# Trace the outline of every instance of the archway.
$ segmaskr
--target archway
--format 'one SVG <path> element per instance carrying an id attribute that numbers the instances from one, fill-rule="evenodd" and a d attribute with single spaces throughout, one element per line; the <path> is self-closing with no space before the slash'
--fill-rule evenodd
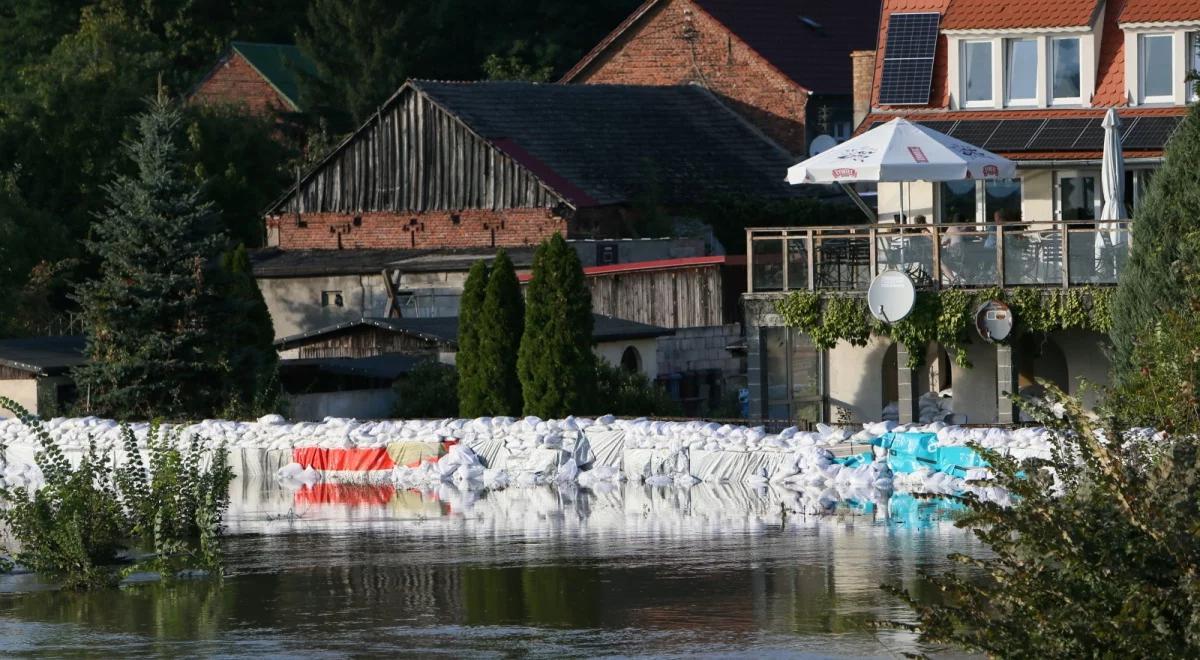
<path id="1" fill-rule="evenodd" d="M 1070 378 L 1065 355 L 1056 342 L 1043 334 L 1027 333 L 1018 338 L 1013 347 L 1013 357 L 1017 371 L 1017 384 L 1018 392 L 1023 395 L 1040 396 L 1044 389 L 1036 382 L 1040 379 L 1053 384 L 1065 392 L 1069 391 Z"/>
<path id="2" fill-rule="evenodd" d="M 637 373 L 641 372 L 642 364 L 642 359 L 636 347 L 632 346 L 628 346 L 623 352 L 620 361 L 620 365 L 622 369 L 632 373 Z"/>

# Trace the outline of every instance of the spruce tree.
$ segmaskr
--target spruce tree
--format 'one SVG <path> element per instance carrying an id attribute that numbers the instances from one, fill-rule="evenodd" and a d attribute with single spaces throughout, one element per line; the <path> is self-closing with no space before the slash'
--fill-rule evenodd
<path id="1" fill-rule="evenodd" d="M 546 418 L 565 416 L 590 410 L 595 403 L 596 369 L 592 346 L 593 320 L 590 294 L 578 256 L 560 235 L 556 234 L 537 248 L 534 258 L 532 278 L 527 290 L 525 324 L 518 359 L 518 371 L 522 388 L 525 413 Z"/>
<path id="2" fill-rule="evenodd" d="M 231 322 L 218 287 L 222 241 L 217 229 L 218 216 L 212 205 L 202 200 L 198 187 L 184 174 L 176 134 L 181 115 L 161 98 L 136 119 L 134 135 L 123 147 L 136 172 L 118 176 L 105 189 L 108 202 L 85 246 L 98 263 L 98 275 L 75 290 L 85 330 L 88 364 L 75 371 L 82 400 L 91 412 L 121 418 L 202 417 L 224 408 L 230 362 L 221 344 L 225 325 Z"/>
<path id="3" fill-rule="evenodd" d="M 489 276 L 489 270 L 485 261 L 481 260 L 473 265 L 469 272 L 460 302 L 458 340 L 458 351 L 456 355 L 456 365 L 458 373 L 457 385 L 459 402 L 459 415 L 465 418 L 485 416 L 484 392 L 479 377 L 480 351 L 480 325 L 478 320 L 483 307 Z"/>
<path id="4" fill-rule="evenodd" d="M 221 261 L 225 302 L 229 309 L 228 322 L 224 327 L 229 369 L 228 390 L 225 397 L 228 402 L 224 417 L 260 416 L 275 411 L 279 394 L 278 371 L 278 355 L 273 344 L 275 335 L 272 319 L 260 290 L 253 276 L 248 254 L 244 245 L 239 244 L 237 248 L 223 254 Z"/>
<path id="5" fill-rule="evenodd" d="M 499 249 L 493 262 L 484 300 L 478 319 L 479 333 L 479 351 L 478 375 L 483 397 L 485 414 L 492 416 L 520 416 L 523 404 L 520 381 L 517 374 L 517 358 L 523 333 L 525 309 L 520 286 L 512 261 L 504 250 Z"/>
<path id="6" fill-rule="evenodd" d="M 1131 357 L 1135 342 L 1149 324 L 1192 297 L 1173 265 L 1180 257 L 1181 239 L 1200 229 L 1200 107 L 1194 104 L 1166 147 L 1163 166 L 1154 176 L 1146 199 L 1136 213 L 1130 258 L 1121 275 L 1118 290 L 1113 300 L 1111 337 L 1115 351 L 1115 368 L 1119 379 L 1131 370 L 1140 369 L 1142 365 L 1132 364 Z"/>

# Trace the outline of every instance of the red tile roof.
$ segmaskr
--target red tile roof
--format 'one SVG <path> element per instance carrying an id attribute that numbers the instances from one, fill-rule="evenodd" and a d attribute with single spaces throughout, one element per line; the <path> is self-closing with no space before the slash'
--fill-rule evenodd
<path id="1" fill-rule="evenodd" d="M 1127 7 L 1127 0 L 1109 0 L 1105 13 L 1096 78 L 1096 86 L 1092 101 L 1093 106 L 1115 107 L 1127 105 L 1124 74 L 1125 63 L 1124 50 L 1124 36 L 1118 25 L 1118 20 L 1123 9 Z"/>
<path id="2" fill-rule="evenodd" d="M 687 0 L 728 28 L 734 36 L 760 55 L 767 63 L 800 86 L 815 93 L 850 94 L 852 85 L 850 51 L 871 49 L 875 41 L 881 0 L 705 0 Z M 560 82 L 572 82 L 598 58 L 655 8 L 668 0 L 647 0 L 564 75 Z"/>
<path id="3" fill-rule="evenodd" d="M 1097 11 L 1098 0 L 951 0 L 942 20 L 942 29 L 1008 29 L 1074 27 L 1090 26 Z"/>
<path id="4" fill-rule="evenodd" d="M 1200 18 L 1200 0 L 1128 0 L 1123 10 L 1119 12 L 1119 23 L 1170 22 L 1192 21 Z"/>

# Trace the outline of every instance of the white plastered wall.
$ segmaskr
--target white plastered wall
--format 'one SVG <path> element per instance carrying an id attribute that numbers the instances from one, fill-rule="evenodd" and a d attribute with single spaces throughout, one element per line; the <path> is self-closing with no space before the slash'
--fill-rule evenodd
<path id="1" fill-rule="evenodd" d="M 872 337 L 866 346 L 858 347 L 842 341 L 828 351 L 828 366 L 827 371 L 830 414 L 833 419 L 837 418 L 839 408 L 844 408 L 850 412 L 852 421 L 860 422 L 880 420 L 885 403 L 883 399 L 883 361 L 891 342 L 886 338 Z"/>
<path id="2" fill-rule="evenodd" d="M 1099 387 L 1108 385 L 1111 364 L 1107 354 L 1108 345 L 1106 336 L 1094 332 L 1074 329 L 1053 334 L 1052 338 L 1061 350 L 1066 360 L 1069 384 L 1069 395 L 1081 398 L 1086 409 L 1092 409 L 1097 403 L 1100 397 Z M 1084 387 L 1084 382 L 1091 383 L 1092 387 Z"/>
<path id="3" fill-rule="evenodd" d="M 972 366 L 968 368 L 960 367 L 952 358 L 951 362 L 952 384 L 955 414 L 965 415 L 968 423 L 983 424 L 996 422 L 998 414 L 997 370 L 996 347 L 972 335 L 972 342 L 966 346 L 968 360 Z"/>
<path id="4" fill-rule="evenodd" d="M 261 278 L 257 281 L 273 321 L 275 335 L 277 339 L 368 316 L 383 316 L 386 310 L 387 294 L 382 274 L 289 278 Z M 321 306 L 322 291 L 340 291 L 343 296 L 343 307 Z"/>
<path id="5" fill-rule="evenodd" d="M 38 414 L 38 381 L 32 377 L 27 379 L 10 379 L 0 380 L 0 397 L 11 399 L 31 413 Z M 0 415 L 7 415 L 13 413 L 0 407 Z"/>
<path id="6" fill-rule="evenodd" d="M 620 366 L 622 356 L 627 348 L 632 347 L 638 352 L 640 358 L 641 372 L 652 381 L 658 377 L 657 352 L 657 338 L 651 338 L 606 342 L 600 342 L 595 346 L 594 351 L 596 355 L 603 358 L 610 364 L 614 366 Z"/>

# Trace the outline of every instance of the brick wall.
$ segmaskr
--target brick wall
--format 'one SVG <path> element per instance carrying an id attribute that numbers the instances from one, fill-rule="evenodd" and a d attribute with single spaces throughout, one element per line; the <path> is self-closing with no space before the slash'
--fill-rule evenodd
<path id="1" fill-rule="evenodd" d="M 726 98 L 735 109 L 786 148 L 797 154 L 805 152 L 805 117 L 807 93 L 742 42 L 721 24 L 688 0 L 670 0 L 651 10 L 650 15 L 628 31 L 572 82 L 662 85 L 698 83 Z"/>
<path id="2" fill-rule="evenodd" d="M 453 214 L 443 211 L 419 213 L 364 213 L 358 216 L 332 213 L 305 214 L 302 218 L 306 226 L 298 227 L 294 215 L 276 216 L 267 219 L 269 244 L 283 249 L 430 248 L 462 248 L 500 246 L 508 247 L 538 244 L 553 233 L 568 234 L 567 222 L 543 208 L 496 211 L 467 209 Z"/>
<path id="3" fill-rule="evenodd" d="M 852 60 L 852 86 L 854 118 L 853 122 L 855 129 L 870 112 L 876 51 L 872 50 L 851 51 L 850 56 Z"/>
<path id="4" fill-rule="evenodd" d="M 214 72 L 198 86 L 189 98 L 189 102 L 208 104 L 229 104 L 242 106 L 254 114 L 271 115 L 281 111 L 286 112 L 292 109 L 270 83 L 265 80 L 239 53 L 231 52 L 229 57 L 218 64 Z"/>

